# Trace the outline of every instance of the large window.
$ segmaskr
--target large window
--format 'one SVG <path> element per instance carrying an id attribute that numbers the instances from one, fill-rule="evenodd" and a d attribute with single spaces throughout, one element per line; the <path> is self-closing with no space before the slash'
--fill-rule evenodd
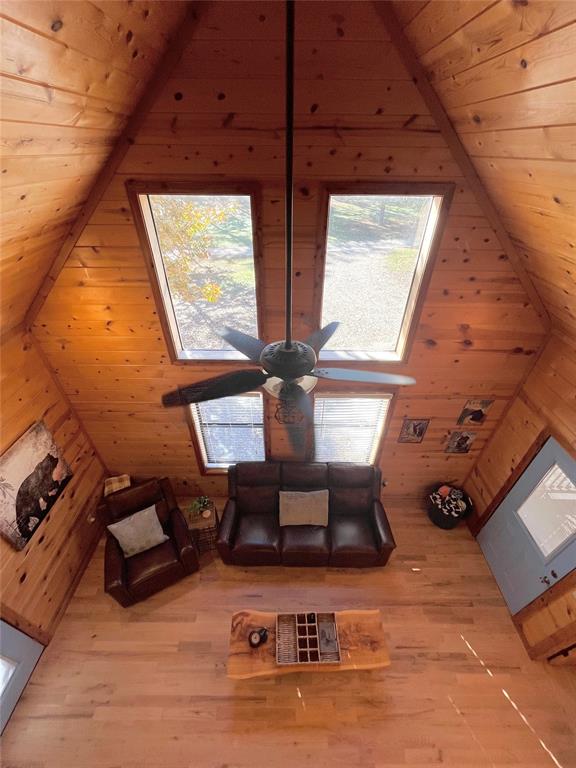
<path id="1" fill-rule="evenodd" d="M 252 194 L 191 194 L 182 192 L 158 193 L 148 192 L 136 194 L 154 266 L 154 275 L 164 312 L 164 324 L 174 357 L 181 360 L 202 358 L 239 359 L 243 356 L 226 343 L 220 335 L 228 325 L 257 337 L 258 331 L 252 209 Z"/>
<path id="2" fill-rule="evenodd" d="M 242 461 L 263 461 L 265 457 L 263 414 L 263 402 L 262 395 L 258 393 L 236 396 L 190 405 L 190 411 L 205 470 L 223 470 L 232 464 Z"/>
<path id="3" fill-rule="evenodd" d="M 344 397 L 340 396 L 323 396 L 315 395 L 314 402 L 315 461 L 340 461 L 373 463 L 376 458 L 392 397 L 391 395 L 381 395 L 377 397 L 363 396 Z"/>
<path id="4" fill-rule="evenodd" d="M 341 194 L 333 192 L 329 195 L 328 218 L 321 327 L 334 320 L 341 320 L 341 325 L 321 355 L 322 359 L 399 360 L 403 357 L 419 293 L 423 283 L 429 258 L 437 239 L 435 235 L 443 202 L 452 191 L 442 185 L 442 193 L 408 193 L 390 186 L 390 193 Z"/>

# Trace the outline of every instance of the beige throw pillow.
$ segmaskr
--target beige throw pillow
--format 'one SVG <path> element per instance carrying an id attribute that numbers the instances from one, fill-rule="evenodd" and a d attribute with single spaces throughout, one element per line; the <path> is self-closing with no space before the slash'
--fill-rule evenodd
<path id="1" fill-rule="evenodd" d="M 280 526 L 297 525 L 307 525 L 328 526 L 329 491 L 325 490 L 305 492 L 280 491 L 279 495 L 280 511 L 279 518 Z"/>
<path id="2" fill-rule="evenodd" d="M 166 541 L 169 537 L 164 533 L 156 512 L 155 504 L 147 508 L 137 512 L 113 524 L 107 526 L 107 528 L 117 540 L 127 558 L 152 548 Z"/>

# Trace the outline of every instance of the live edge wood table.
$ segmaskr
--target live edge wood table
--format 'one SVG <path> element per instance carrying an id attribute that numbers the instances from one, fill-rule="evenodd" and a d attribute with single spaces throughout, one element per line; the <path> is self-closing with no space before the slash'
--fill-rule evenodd
<path id="1" fill-rule="evenodd" d="M 283 675 L 296 672 L 338 672 L 354 670 L 367 670 L 387 667 L 391 664 L 383 629 L 379 610 L 345 611 L 336 612 L 341 658 L 341 662 L 337 664 L 314 663 L 287 665 L 277 665 L 276 660 L 276 613 L 247 611 L 236 612 L 232 618 L 227 673 L 229 678 L 239 680 L 266 676 Z M 249 647 L 248 636 L 251 631 L 261 627 L 266 627 L 268 631 L 268 640 L 256 649 Z"/>

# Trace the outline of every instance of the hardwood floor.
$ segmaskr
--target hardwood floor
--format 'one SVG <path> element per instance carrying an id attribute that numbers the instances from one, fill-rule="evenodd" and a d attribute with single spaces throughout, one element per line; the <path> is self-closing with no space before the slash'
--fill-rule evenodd
<path id="1" fill-rule="evenodd" d="M 479 549 L 464 528 L 449 532 L 434 528 L 415 505 L 387 508 L 399 546 L 386 569 L 359 571 L 268 568 L 240 569 L 206 559 L 202 571 L 134 608 L 122 609 L 102 592 L 103 549 L 100 545 L 3 736 L 3 768 L 293 768 L 319 766 L 377 768 L 441 765 L 456 768 L 494 766 L 575 768 L 576 764 L 576 723 L 571 697 L 576 670 L 549 670 L 527 657 Z M 393 665 L 382 671 L 290 676 L 235 682 L 225 677 L 230 616 L 239 608 L 296 610 L 303 608 L 328 609 L 378 607 L 382 611 Z"/>

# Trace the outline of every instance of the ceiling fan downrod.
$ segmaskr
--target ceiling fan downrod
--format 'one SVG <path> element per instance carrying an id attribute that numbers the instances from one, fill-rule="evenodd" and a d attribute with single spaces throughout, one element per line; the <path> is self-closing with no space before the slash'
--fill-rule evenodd
<path id="1" fill-rule="evenodd" d="M 286 349 L 292 349 L 292 281 L 293 259 L 293 155 L 294 133 L 294 51 L 295 29 L 295 5 L 294 0 L 286 0 L 285 75 L 285 115 L 286 121 L 285 144 L 285 287 L 286 319 L 285 338 L 284 345 Z"/>

